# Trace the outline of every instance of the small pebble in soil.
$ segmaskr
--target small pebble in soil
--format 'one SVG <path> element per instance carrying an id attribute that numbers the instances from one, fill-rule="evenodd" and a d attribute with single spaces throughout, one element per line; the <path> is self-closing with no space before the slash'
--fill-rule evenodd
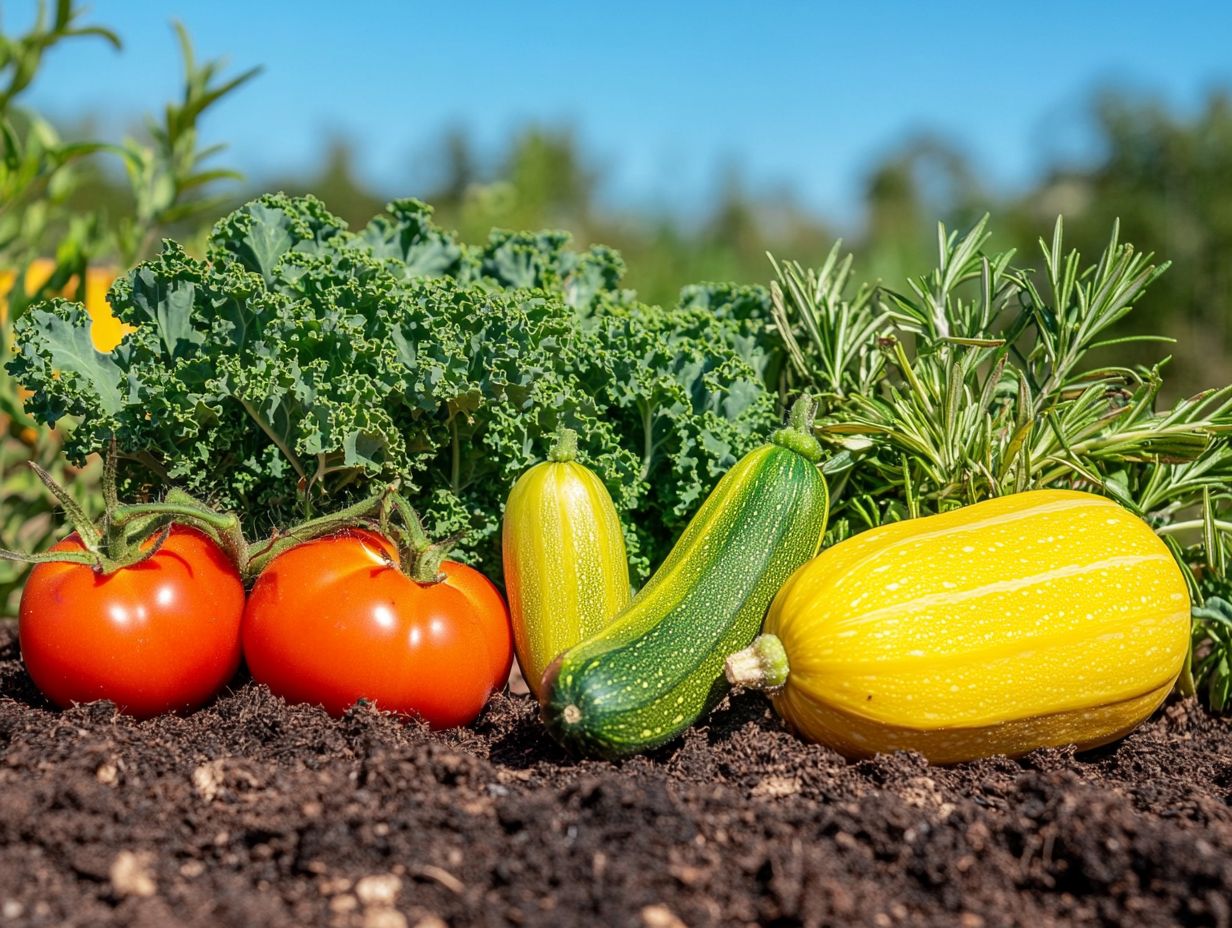
<path id="1" fill-rule="evenodd" d="M 401 881 L 398 877 L 391 874 L 383 874 L 362 877 L 355 886 L 355 893 L 365 906 L 383 906 L 388 907 L 393 905 L 401 889 Z"/>
<path id="2" fill-rule="evenodd" d="M 419 919 L 412 928 L 449 928 L 448 924 L 438 916 L 434 915 L 429 915 Z"/>
<path id="3" fill-rule="evenodd" d="M 331 911 L 340 914 L 352 912 L 359 908 L 359 902 L 355 897 L 349 894 L 342 894 L 333 897 L 328 904 Z"/>
<path id="4" fill-rule="evenodd" d="M 407 921 L 404 915 L 394 909 L 375 909 L 367 912 L 364 917 L 363 928 L 407 928 Z"/>
<path id="5" fill-rule="evenodd" d="M 157 890 L 156 884 L 150 870 L 154 856 L 148 852 L 134 852 L 123 849 L 115 858 L 110 868 L 109 875 L 112 888 L 116 895 L 122 897 L 126 896 L 145 897 L 153 896 Z"/>
<path id="6" fill-rule="evenodd" d="M 651 905 L 644 907 L 641 911 L 641 918 L 644 928 L 686 928 L 686 924 L 665 905 Z"/>

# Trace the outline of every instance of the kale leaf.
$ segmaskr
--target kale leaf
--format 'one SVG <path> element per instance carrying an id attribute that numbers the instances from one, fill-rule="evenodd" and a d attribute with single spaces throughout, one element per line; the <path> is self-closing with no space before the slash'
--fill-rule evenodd
<path id="1" fill-rule="evenodd" d="M 691 288 L 678 308 L 647 307 L 619 285 L 624 268 L 618 254 L 600 246 L 575 252 L 564 234 L 494 232 L 483 245 L 464 244 L 432 223 L 430 207 L 413 200 L 396 201 L 362 230 L 352 233 L 317 200 L 275 194 L 249 203 L 216 224 L 204 259 L 193 258 L 174 242 L 116 282 L 108 298 L 117 317 L 138 327 L 113 354 L 98 354 L 89 344 L 87 315 L 80 305 L 54 300 L 28 313 L 16 326 L 19 349 L 8 370 L 33 393 L 27 408 L 46 424 L 73 419 L 65 450 L 77 462 L 118 436 L 126 493 L 156 492 L 171 483 L 242 514 L 250 533 L 260 533 L 367 495 L 378 482 L 400 479 L 436 533 L 467 532 L 459 553 L 495 577 L 500 574 L 499 529 L 504 499 L 519 474 L 542 457 L 560 423 L 578 429 L 583 458 L 605 481 L 623 516 L 635 576 L 660 560 L 684 522 L 725 470 L 774 426 L 777 361 L 756 308 L 766 295 L 756 288 Z"/>

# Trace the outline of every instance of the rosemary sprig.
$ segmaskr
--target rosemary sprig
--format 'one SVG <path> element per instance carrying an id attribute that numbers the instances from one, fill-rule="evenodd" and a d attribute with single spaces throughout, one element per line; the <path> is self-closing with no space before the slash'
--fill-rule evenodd
<path id="1" fill-rule="evenodd" d="M 818 392 L 822 400 L 815 431 L 834 451 L 827 469 L 833 493 L 830 543 L 884 522 L 942 511 L 994 496 L 1042 487 L 1076 487 L 1110 495 L 1147 519 L 1165 539 L 1187 571 L 1200 603 L 1195 620 L 1194 685 L 1206 688 L 1211 706 L 1226 707 L 1232 644 L 1226 619 L 1215 617 L 1211 591 L 1227 589 L 1225 550 L 1232 527 L 1232 386 L 1161 405 L 1164 361 L 1150 368 L 1092 364 L 1091 352 L 1130 340 L 1111 334 L 1166 266 L 1121 241 L 1115 225 L 1106 249 L 1093 265 L 1066 248 L 1060 218 L 1049 241 L 1041 240 L 1042 270 L 1021 265 L 1013 252 L 988 253 L 987 217 L 963 236 L 939 226 L 937 269 L 908 282 L 903 291 L 854 283 L 853 261 L 836 246 L 816 272 L 794 263 L 775 262 L 774 319 L 791 363 L 787 386 Z"/>

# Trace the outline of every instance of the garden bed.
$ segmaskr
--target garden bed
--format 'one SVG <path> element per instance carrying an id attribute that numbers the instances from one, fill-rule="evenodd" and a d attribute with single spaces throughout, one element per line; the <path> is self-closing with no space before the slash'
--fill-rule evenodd
<path id="1" fill-rule="evenodd" d="M 905 753 L 857 763 L 793 738 L 754 693 L 732 698 L 676 745 L 619 764 L 569 759 L 546 738 L 529 695 L 498 695 L 474 727 L 440 734 L 360 707 L 339 721 L 309 707 L 291 707 L 247 681 L 192 716 L 136 723 L 102 702 L 59 713 L 42 701 L 20 665 L 14 627 L 0 624 L 0 925 L 258 926 L 625 925 L 868 925 L 1231 924 L 1232 901 L 1232 724 L 1209 717 L 1193 702 L 1175 701 L 1122 743 L 1084 756 L 1060 749 L 939 769 Z"/>

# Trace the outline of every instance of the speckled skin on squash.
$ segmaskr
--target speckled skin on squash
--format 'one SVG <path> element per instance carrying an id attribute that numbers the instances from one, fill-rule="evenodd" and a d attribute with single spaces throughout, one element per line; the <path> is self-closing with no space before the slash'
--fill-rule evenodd
<path id="1" fill-rule="evenodd" d="M 828 493 L 817 463 L 821 449 L 806 429 L 788 428 L 776 433 L 772 442 L 749 453 L 726 474 L 700 508 L 660 568 L 608 628 L 562 655 L 545 675 L 544 719 L 560 741 L 576 752 L 613 757 L 647 750 L 675 738 L 716 702 L 727 689 L 722 669 L 726 655 L 747 645 L 756 634 L 772 597 L 795 569 L 815 555 L 826 526 Z"/>
<path id="2" fill-rule="evenodd" d="M 1015 756 L 1040 747 L 1073 743 L 1084 749 L 1116 739 L 1143 721 L 1166 697 L 1182 669 L 1190 637 L 1190 603 L 1185 578 L 1166 546 L 1143 521 L 1107 498 L 1075 491 L 1040 490 L 998 498 L 939 515 L 882 526 L 832 547 L 800 569 L 778 593 L 767 617 L 765 631 L 781 640 L 788 664 L 786 684 L 773 698 L 777 710 L 799 733 L 856 758 L 899 749 L 918 750 L 933 762 L 947 763 L 1004 753 Z"/>
<path id="3" fill-rule="evenodd" d="M 618 514 L 608 492 L 597 475 L 575 460 L 575 436 L 553 448 L 549 460 L 536 465 L 521 476 L 510 493 L 504 514 L 502 543 L 504 574 L 519 667 L 530 690 L 538 697 L 545 668 L 558 654 L 602 630 L 630 601 L 631 593 L 626 548 Z"/>

